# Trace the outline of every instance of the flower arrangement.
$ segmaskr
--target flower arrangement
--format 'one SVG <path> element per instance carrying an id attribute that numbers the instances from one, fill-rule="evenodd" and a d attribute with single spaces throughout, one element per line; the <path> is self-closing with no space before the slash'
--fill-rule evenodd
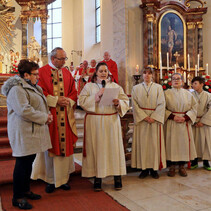
<path id="1" fill-rule="evenodd" d="M 171 76 L 173 72 L 171 71 L 169 71 L 169 74 L 164 76 L 164 79 L 161 84 L 163 88 L 163 90 L 171 89 L 172 87 Z"/>
<path id="2" fill-rule="evenodd" d="M 202 77 L 205 78 L 205 83 L 203 87 L 204 90 L 210 93 L 211 93 L 211 80 L 209 75 L 206 75 L 206 73 L 203 73 Z"/>
<path id="3" fill-rule="evenodd" d="M 18 74 L 18 67 L 16 59 L 14 62 L 10 67 L 10 73 L 14 74 Z"/>

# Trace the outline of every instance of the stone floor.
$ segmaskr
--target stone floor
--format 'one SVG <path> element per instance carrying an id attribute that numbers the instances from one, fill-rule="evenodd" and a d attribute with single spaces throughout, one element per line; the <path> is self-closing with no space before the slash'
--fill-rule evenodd
<path id="1" fill-rule="evenodd" d="M 159 172 L 160 178 L 156 180 L 150 177 L 150 176 L 145 179 L 139 179 L 138 176 L 140 172 L 128 169 L 128 174 L 122 178 L 123 180 L 123 189 L 119 191 L 115 191 L 113 188 L 113 177 L 108 177 L 103 180 L 103 190 L 111 196 L 121 204 L 125 206 L 129 209 L 133 211 L 193 211 L 197 210 L 204 211 L 211 211 L 211 172 L 206 171 L 202 167 L 202 163 L 199 163 L 199 168 L 194 170 L 188 170 L 188 177 L 182 177 L 177 174 L 174 178 L 169 178 L 166 174 L 167 170 L 163 170 Z M 77 163 L 81 164 L 82 156 L 81 154 L 75 154 L 75 158 Z"/>

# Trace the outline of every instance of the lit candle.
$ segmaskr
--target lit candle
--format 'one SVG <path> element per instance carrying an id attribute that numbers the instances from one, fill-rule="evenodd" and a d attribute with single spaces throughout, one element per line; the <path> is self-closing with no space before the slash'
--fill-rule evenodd
<path id="1" fill-rule="evenodd" d="M 206 65 L 206 75 L 208 75 L 208 62 Z"/>
<path id="2" fill-rule="evenodd" d="M 161 52 L 159 53 L 160 59 L 160 79 L 162 79 L 162 59 Z"/>
<path id="3" fill-rule="evenodd" d="M 184 83 L 186 83 L 186 72 L 184 70 L 184 76 L 183 74 L 184 79 Z"/>
<path id="4" fill-rule="evenodd" d="M 198 68 L 198 72 L 200 67 L 199 64 L 199 53 L 198 55 L 197 64 Z"/>
<path id="5" fill-rule="evenodd" d="M 190 73 L 190 57 L 188 53 L 188 70 Z"/>
<path id="6" fill-rule="evenodd" d="M 138 75 L 139 69 L 139 65 L 136 65 L 136 75 Z"/>
<path id="7" fill-rule="evenodd" d="M 167 51 L 167 71 L 169 71 L 169 53 Z"/>
<path id="8" fill-rule="evenodd" d="M 195 77 L 197 77 L 197 65 L 195 65 Z"/>
<path id="9" fill-rule="evenodd" d="M 174 73 L 176 73 L 176 63 L 174 66 Z"/>

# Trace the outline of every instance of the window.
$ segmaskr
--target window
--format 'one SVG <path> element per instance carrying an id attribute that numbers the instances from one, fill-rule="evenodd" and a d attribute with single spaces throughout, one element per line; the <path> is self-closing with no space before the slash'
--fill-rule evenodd
<path id="1" fill-rule="evenodd" d="M 61 0 L 57 0 L 53 3 L 48 5 L 48 12 L 49 18 L 47 24 L 47 39 L 48 53 L 49 53 L 56 47 L 62 47 L 62 9 Z"/>
<path id="2" fill-rule="evenodd" d="M 101 17 L 100 8 L 100 0 L 95 0 L 95 18 L 96 34 L 96 43 L 99 43 L 101 40 L 101 22 L 100 15 Z"/>

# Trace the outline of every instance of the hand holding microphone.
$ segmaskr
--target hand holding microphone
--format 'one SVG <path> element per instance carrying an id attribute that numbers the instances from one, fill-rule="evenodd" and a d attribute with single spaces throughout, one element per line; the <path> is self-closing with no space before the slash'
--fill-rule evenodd
<path id="1" fill-rule="evenodd" d="M 101 85 L 102 83 L 102 88 L 96 93 L 95 97 L 95 101 L 98 102 L 99 102 L 104 92 L 106 84 L 106 81 L 104 80 L 102 80 Z"/>

